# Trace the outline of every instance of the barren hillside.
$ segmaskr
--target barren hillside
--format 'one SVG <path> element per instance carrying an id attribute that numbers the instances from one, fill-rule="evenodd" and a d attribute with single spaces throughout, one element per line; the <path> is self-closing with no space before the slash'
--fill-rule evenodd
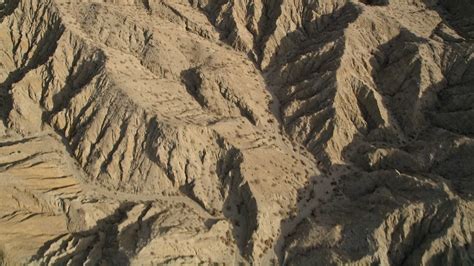
<path id="1" fill-rule="evenodd" d="M 0 215 L 0 265 L 190 265 L 215 263 L 234 265 L 474 265 L 474 1 L 465 0 L 0 0 Z"/>

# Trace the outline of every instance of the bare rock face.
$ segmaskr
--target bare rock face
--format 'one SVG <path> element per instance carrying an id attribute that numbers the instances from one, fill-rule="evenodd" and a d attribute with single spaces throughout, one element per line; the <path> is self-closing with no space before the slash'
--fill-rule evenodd
<path id="1" fill-rule="evenodd" d="M 318 0 L 243 0 L 4 0 L 0 2 L 0 244 L 0 264 L 67 265 L 241 264 L 272 265 L 474 265 L 474 195 L 474 3 L 469 0 Z"/>

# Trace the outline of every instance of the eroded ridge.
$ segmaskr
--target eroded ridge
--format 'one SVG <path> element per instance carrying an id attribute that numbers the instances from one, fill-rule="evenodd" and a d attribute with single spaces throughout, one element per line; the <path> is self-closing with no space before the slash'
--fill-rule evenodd
<path id="1" fill-rule="evenodd" d="M 8 264 L 196 264 L 200 263 L 309 265 L 316 260 L 324 264 L 441 264 L 468 265 L 473 263 L 472 239 L 474 155 L 473 92 L 474 81 L 472 12 L 474 5 L 470 1 L 404 0 L 367 1 L 331 0 L 310 1 L 296 0 L 263 1 L 164 0 L 5 0 L 0 3 L 0 95 L 2 124 L 0 128 L 0 262 Z"/>

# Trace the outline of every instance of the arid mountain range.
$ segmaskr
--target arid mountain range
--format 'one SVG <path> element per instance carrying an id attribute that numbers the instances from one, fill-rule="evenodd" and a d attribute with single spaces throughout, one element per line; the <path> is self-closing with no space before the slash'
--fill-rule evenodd
<path id="1" fill-rule="evenodd" d="M 43 0 L 0 0 L 0 265 L 277 265 L 474 265 L 474 0 Z"/>

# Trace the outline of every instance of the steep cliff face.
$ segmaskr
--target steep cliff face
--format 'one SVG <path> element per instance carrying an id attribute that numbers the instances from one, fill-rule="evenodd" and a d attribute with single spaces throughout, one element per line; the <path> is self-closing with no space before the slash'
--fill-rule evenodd
<path id="1" fill-rule="evenodd" d="M 192 0 L 188 1 L 146 0 L 83 1 L 41 0 L 5 0 L 0 3 L 0 95 L 1 109 L 0 178 L 3 202 L 0 206 L 0 256 L 4 263 L 61 264 L 152 264 L 238 263 L 251 264 L 425 264 L 473 264 L 473 197 L 473 98 L 474 74 L 471 15 L 474 5 L 468 1 L 402 0 L 376 1 L 321 0 L 241 1 Z"/>

